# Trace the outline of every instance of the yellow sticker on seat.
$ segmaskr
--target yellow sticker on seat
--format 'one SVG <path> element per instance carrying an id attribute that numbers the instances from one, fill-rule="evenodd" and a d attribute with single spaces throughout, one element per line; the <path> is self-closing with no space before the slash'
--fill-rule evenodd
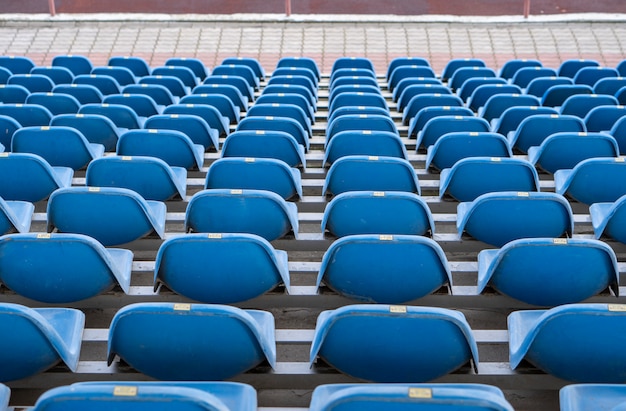
<path id="1" fill-rule="evenodd" d="M 408 396 L 411 398 L 421 398 L 423 399 L 432 398 L 432 389 L 430 388 L 419 388 L 411 387 L 413 388 L 409 388 Z"/>
<path id="2" fill-rule="evenodd" d="M 113 391 L 113 395 L 116 396 L 136 396 L 138 391 L 137 387 L 135 386 L 115 386 Z"/>

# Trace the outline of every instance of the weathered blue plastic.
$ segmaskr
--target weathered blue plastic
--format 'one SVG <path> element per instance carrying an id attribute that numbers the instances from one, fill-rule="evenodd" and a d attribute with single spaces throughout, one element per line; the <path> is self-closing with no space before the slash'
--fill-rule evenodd
<path id="1" fill-rule="evenodd" d="M 49 92 L 43 93 L 31 93 L 27 98 L 25 102 L 27 104 L 37 104 L 47 108 L 53 115 L 68 114 L 75 114 L 79 111 L 81 104 L 76 98 L 68 94 Z"/>
<path id="2" fill-rule="evenodd" d="M 609 77 L 598 80 L 593 87 L 594 93 L 607 95 L 614 96 L 622 87 L 626 86 L 626 77 Z"/>
<path id="3" fill-rule="evenodd" d="M 102 115 L 110 119 L 118 128 L 127 129 L 142 129 L 145 122 L 145 118 L 140 118 L 134 110 L 127 105 L 117 104 L 111 104 L 105 103 L 99 104 L 87 104 L 82 106 L 79 110 L 79 114 L 95 114 Z"/>
<path id="4" fill-rule="evenodd" d="M 592 204 L 589 208 L 589 212 L 594 230 L 595 238 L 598 239 L 605 235 L 626 244 L 626 230 L 624 230 L 626 222 L 625 220 L 626 216 L 624 205 L 626 201 L 626 195 L 619 197 L 615 202 L 604 202 Z"/>
<path id="5" fill-rule="evenodd" d="M 565 170 L 558 170 L 554 175 L 555 187 L 555 191 L 560 194 L 569 196 L 578 201 L 588 205 L 595 203 L 613 202 L 626 193 L 626 163 L 624 158 L 616 157 L 618 158 L 593 158 L 581 161 L 573 169 Z"/>
<path id="6" fill-rule="evenodd" d="M 90 143 L 81 132 L 73 128 L 64 126 L 38 126 L 36 127 L 24 127 L 16 131 L 13 137 L 12 142 L 11 151 L 15 153 L 30 153 L 38 155 L 45 160 L 53 167 L 66 167 L 76 170 L 82 169 L 86 167 L 88 163 L 95 159 L 102 157 L 104 153 L 104 146 L 96 143 Z"/>
<path id="7" fill-rule="evenodd" d="M 485 84 L 477 87 L 471 94 L 466 103 L 469 108 L 477 112 L 482 108 L 491 97 L 500 94 L 521 94 L 522 90 L 518 86 L 511 84 Z"/>
<path id="8" fill-rule="evenodd" d="M 423 85 L 440 86 L 444 84 L 439 79 L 432 77 L 409 77 L 399 81 L 392 93 L 392 101 L 398 102 L 398 101 L 406 89 L 412 86 L 417 85 Z M 372 85 L 378 86 L 378 84 L 374 78 Z M 346 76 L 344 82 L 348 82 L 350 78 Z M 335 81 L 340 84 L 340 80 Z M 451 93 L 450 89 L 446 90 Z M 368 77 L 360 77 L 364 79 Z M 442 90 L 445 94 L 447 92 Z M 410 100 L 406 100 L 407 103 Z"/>
<path id="9" fill-rule="evenodd" d="M 187 207 L 185 219 L 185 231 L 210 233 L 215 232 L 256 234 L 270 241 L 280 238 L 292 232 L 297 239 L 298 233 L 298 221 L 296 204 L 287 202 L 277 194 L 269 191 L 260 190 L 222 189 L 211 189 L 198 192 L 191 199 Z"/>
<path id="10" fill-rule="evenodd" d="M 161 114 L 163 110 L 163 105 L 158 105 L 154 99 L 149 95 L 136 93 L 132 94 L 128 93 L 116 94 L 106 96 L 103 100 L 103 103 L 108 104 L 116 104 L 128 106 L 137 114 L 137 116 L 146 118 L 155 115 Z"/>
<path id="11" fill-rule="evenodd" d="M 190 68 L 182 66 L 171 65 L 161 66 L 152 68 L 151 76 L 171 76 L 179 78 L 186 88 L 193 89 L 199 82 L 199 80 L 195 74 Z"/>
<path id="12" fill-rule="evenodd" d="M 542 67 L 542 63 L 538 60 L 532 59 L 512 59 L 505 62 L 500 69 L 497 76 L 507 79 L 512 79 L 518 71 L 524 68 L 533 67 Z"/>
<path id="13" fill-rule="evenodd" d="M 109 328 L 108 353 L 109 365 L 118 356 L 135 369 L 153 378 L 176 381 L 219 380 L 229 379 L 266 361 L 274 368 L 276 360 L 274 318 L 270 312 L 254 310 L 243 310 L 235 307 L 220 305 L 158 303 L 140 303 L 128 305 L 119 310 L 114 317 Z"/>
<path id="14" fill-rule="evenodd" d="M 584 118 L 584 120 L 587 130 L 591 132 L 607 132 L 612 129 L 615 123 L 622 118 L 626 116 L 626 106 L 622 105 L 606 105 L 593 108 L 589 112 Z"/>
<path id="15" fill-rule="evenodd" d="M 246 158 L 233 157 L 218 159 L 211 164 L 206 176 L 204 189 L 245 189 L 266 190 L 276 193 L 286 200 L 294 198 L 302 198 L 302 190 L 301 175 L 299 169 L 291 168 L 281 160 L 265 158 Z"/>
<path id="16" fill-rule="evenodd" d="M 340 294 L 352 299 L 367 302 L 393 304 L 406 303 L 430 294 L 444 286 L 452 284 L 452 278 L 444 251 L 436 242 L 426 237 L 402 235 L 354 235 L 343 237 L 332 243 L 324 255 L 317 280 L 317 286 L 323 283 Z"/>
<path id="17" fill-rule="evenodd" d="M 122 93 L 131 95 L 136 94 L 146 95 L 152 98 L 158 105 L 165 106 L 172 104 L 174 104 L 179 101 L 179 97 L 173 95 L 169 89 L 163 85 L 159 84 L 135 84 L 126 86 L 122 89 Z"/>
<path id="18" fill-rule="evenodd" d="M 47 208 L 48 224 L 48 231 L 69 232 L 87 235 L 95 239 L 106 246 L 118 245 L 130 242 L 154 233 L 160 238 L 164 237 L 166 206 L 161 202 L 144 200 L 140 195 L 130 189 L 110 187 L 70 187 L 56 190 L 50 197 Z"/>
<path id="19" fill-rule="evenodd" d="M 260 130 L 269 131 L 280 131 L 288 133 L 293 136 L 300 145 L 304 146 L 307 152 L 309 148 L 309 136 L 307 132 L 298 121 L 288 117 L 282 117 L 267 116 L 263 117 L 247 117 L 241 120 L 237 126 L 236 131 L 256 131 Z"/>
<path id="20" fill-rule="evenodd" d="M 414 139 L 417 135 L 424 127 L 425 125 L 430 119 L 441 116 L 474 116 L 474 113 L 469 108 L 460 106 L 427 106 L 418 111 L 409 123 L 409 129 L 407 134 L 409 139 Z"/>
<path id="21" fill-rule="evenodd" d="M 0 104 L 0 115 L 8 116 L 16 120 L 22 127 L 35 126 L 48 126 L 53 116 L 49 110 L 42 106 L 35 104 Z"/>
<path id="22" fill-rule="evenodd" d="M 111 289 L 118 283 L 124 292 L 129 292 L 133 252 L 123 249 L 106 249 L 94 239 L 80 234 L 13 234 L 0 237 L 0 282 L 18 294 L 39 302 L 52 303 L 68 303 L 83 300 L 100 294 Z"/>
<path id="23" fill-rule="evenodd" d="M 573 215 L 570 204 L 564 197 L 558 194 L 546 192 L 496 192 L 482 195 L 471 202 L 460 203 L 457 208 L 457 226 L 459 237 L 465 232 L 476 239 L 500 247 L 514 239 L 538 237 L 560 237 L 564 235 L 571 236 L 574 226 Z"/>
<path id="24" fill-rule="evenodd" d="M 420 194 L 420 188 L 418 179 L 414 169 L 407 160 L 394 157 L 360 156 L 345 156 L 334 162 L 328 171 L 321 195 L 331 194 L 335 195 L 351 191 L 405 191 Z"/>
<path id="25" fill-rule="evenodd" d="M 0 143 L 5 147 L 5 151 L 10 150 L 12 137 L 17 130 L 22 127 L 14 118 L 4 115 L 0 115 Z"/>
<path id="26" fill-rule="evenodd" d="M 143 58 L 135 56 L 114 56 L 109 59 L 107 65 L 112 66 L 126 67 L 137 77 L 141 77 L 145 76 L 150 75 L 150 68 L 147 62 Z"/>
<path id="27" fill-rule="evenodd" d="M 547 90 L 551 87 L 555 85 L 572 85 L 573 83 L 572 79 L 568 77 L 550 76 L 552 77 L 542 77 L 536 78 L 531 81 L 526 88 L 526 94 L 535 96 L 541 99 Z"/>
<path id="28" fill-rule="evenodd" d="M 117 66 L 98 66 L 93 68 L 90 74 L 101 75 L 107 75 L 113 77 L 118 83 L 122 87 L 129 84 L 135 84 L 137 80 L 133 72 L 129 69 L 125 67 Z"/>
<path id="29" fill-rule="evenodd" d="M 530 162 L 548 172 L 553 174 L 559 170 L 566 169 L 573 169 L 577 164 L 586 159 L 602 157 L 619 157 L 619 149 L 616 140 L 610 135 L 602 133 L 580 133 L 564 132 L 553 134 L 547 137 L 540 146 L 530 147 L 528 151 L 528 158 Z"/>
<path id="30" fill-rule="evenodd" d="M 221 116 L 226 117 L 228 124 L 237 124 L 240 119 L 240 111 L 230 98 L 225 95 L 216 93 L 212 94 L 208 94 L 192 94 L 181 98 L 179 104 L 189 104 L 208 105 L 214 107 L 220 112 Z"/>
<path id="31" fill-rule="evenodd" d="M 389 90 L 393 92 L 398 83 L 403 79 L 410 77 L 425 77 L 436 78 L 435 74 L 432 68 L 428 66 L 422 65 L 403 65 L 393 70 L 389 77 L 388 82 L 388 86 Z"/>
<path id="32" fill-rule="evenodd" d="M 14 74 L 8 79 L 7 84 L 10 85 L 18 85 L 26 88 L 30 93 L 47 92 L 51 92 L 54 86 L 54 82 L 48 77 L 40 74 Z"/>
<path id="33" fill-rule="evenodd" d="M 236 75 L 217 75 L 214 70 L 212 74 L 206 77 L 201 86 L 197 87 L 217 84 L 218 85 L 230 85 L 236 87 L 243 97 L 249 103 L 254 102 L 255 96 L 254 91 L 254 87 L 244 78 L 240 76 Z"/>
<path id="34" fill-rule="evenodd" d="M 568 381 L 590 383 L 624 383 L 626 379 L 626 356 L 621 348 L 626 344 L 626 315 L 625 306 L 609 304 L 570 304 L 556 307 L 549 310 L 517 311 L 509 315 L 508 319 L 510 362 L 511 368 L 516 369 L 524 359 L 547 373 Z"/>
<path id="35" fill-rule="evenodd" d="M 455 92 L 463 101 L 467 101 L 476 88 L 482 85 L 491 84 L 501 84 L 505 85 L 509 83 L 506 79 L 499 77 L 471 77 L 465 81 L 461 87 Z"/>
<path id="36" fill-rule="evenodd" d="M 349 106 L 366 106 L 379 107 L 388 110 L 388 106 L 385 99 L 380 92 L 346 92 L 338 95 L 334 98 L 329 108 L 329 116 L 338 108 Z"/>
<path id="37" fill-rule="evenodd" d="M 415 65 L 430 66 L 429 60 L 421 57 L 405 56 L 403 57 L 397 57 L 392 59 L 389 63 L 387 67 L 386 77 L 387 81 L 388 81 L 391 74 L 395 69 L 401 66 L 411 65 Z"/>
<path id="38" fill-rule="evenodd" d="M 275 68 L 290 67 L 301 67 L 306 68 L 312 71 L 316 76 L 319 81 L 321 74 L 319 68 L 315 60 L 311 58 L 297 56 L 299 57 L 284 57 L 279 60 Z"/>
<path id="39" fill-rule="evenodd" d="M 24 153 L 0 153 L 0 175 L 11 176 L 11 178 L 4 178 L 0 179 L 0 196 L 5 200 L 27 201 L 33 203 L 46 199 L 56 189 L 71 186 L 73 175 L 73 170 L 65 167 L 52 167 L 42 158 L 36 154 Z"/>
<path id="40" fill-rule="evenodd" d="M 533 67 L 531 68 L 524 68 L 519 70 L 511 80 L 511 83 L 519 86 L 524 89 L 527 88 L 530 82 L 537 78 L 541 78 L 557 76 L 555 69 L 544 67 Z"/>
<path id="41" fill-rule="evenodd" d="M 619 104 L 616 98 L 611 95 L 587 94 L 581 94 L 579 95 L 572 95 L 566 99 L 560 109 L 560 114 L 569 115 L 573 115 L 584 119 L 587 114 L 595 107 L 606 105 L 612 105 L 616 106 Z"/>
<path id="42" fill-rule="evenodd" d="M 318 317 L 310 353 L 310 363 L 314 363 L 318 357 L 341 372 L 357 378 L 375 382 L 426 382 L 450 373 L 471 361 L 478 365 L 478 349 L 471 330 L 462 313 L 448 309 L 427 307 L 376 305 L 347 305 L 335 310 L 323 311 Z"/>
<path id="43" fill-rule="evenodd" d="M 306 161 L 304 147 L 297 142 L 296 138 L 287 132 L 264 130 L 240 130 L 232 133 L 225 139 L 222 149 L 222 157 L 227 157 L 272 158 L 280 160 L 292 167 L 302 165 L 306 171 Z"/>
<path id="44" fill-rule="evenodd" d="M 264 93 L 256 99 L 256 105 L 265 104 L 286 104 L 295 105 L 301 108 L 305 113 L 311 124 L 315 124 L 315 107 L 310 106 L 308 99 L 300 94 L 272 93 Z"/>
<path id="45" fill-rule="evenodd" d="M 172 167 L 181 167 L 189 170 L 194 169 L 202 169 L 204 162 L 204 146 L 194 143 L 184 132 L 173 130 L 141 129 L 143 130 L 130 130 L 121 135 L 117 144 L 117 154 L 121 156 L 145 156 L 158 158 L 164 161 Z"/>
<path id="46" fill-rule="evenodd" d="M 194 144 L 200 144 L 207 150 L 213 148 L 219 152 L 219 138 L 218 131 L 210 127 L 205 120 L 198 116 L 186 114 L 165 114 L 149 117 L 144 124 L 144 129 L 159 129 L 180 131 L 186 134 Z"/>
<path id="47" fill-rule="evenodd" d="M 604 410 L 621 411 L 626 403 L 626 387 L 622 384 L 573 384 L 562 387 L 559 394 L 560 411 L 591 411 Z"/>
<path id="48" fill-rule="evenodd" d="M 597 67 L 600 65 L 598 61 L 589 59 L 569 59 L 562 62 L 558 69 L 558 75 L 567 77 L 574 78 L 577 72 L 581 69 L 585 67 Z"/>
<path id="49" fill-rule="evenodd" d="M 138 80 L 138 84 L 155 84 L 165 86 L 170 92 L 174 97 L 181 98 L 189 94 L 190 90 L 178 77 L 171 75 L 150 75 L 141 78 Z"/>
<path id="50" fill-rule="evenodd" d="M 278 84 L 289 84 L 302 86 L 308 89 L 317 100 L 318 94 L 317 79 L 313 73 L 306 69 L 288 68 L 284 68 L 282 69 L 277 69 L 267 83 L 267 85 Z"/>
<path id="51" fill-rule="evenodd" d="M 354 114 L 349 115 L 345 115 L 335 118 L 332 123 L 329 124 L 326 130 L 326 134 L 325 147 L 332 140 L 333 136 L 342 131 L 360 131 L 364 130 L 375 131 L 383 131 L 398 134 L 397 128 L 389 115 L 384 115 Z"/>
<path id="52" fill-rule="evenodd" d="M 434 145 L 441 136 L 453 132 L 489 132 L 490 128 L 489 123 L 484 119 L 479 117 L 459 116 L 454 115 L 452 116 L 439 116 L 431 119 L 426 123 L 424 127 L 417 135 L 416 150 Z"/>
<path id="53" fill-rule="evenodd" d="M 75 84 L 59 84 L 53 88 L 52 92 L 58 94 L 67 94 L 72 96 L 78 100 L 81 104 L 100 103 L 103 101 L 104 97 L 98 88 L 92 85 L 86 84 Z"/>
<path id="54" fill-rule="evenodd" d="M 0 197 L 0 233 L 4 234 L 13 233 L 24 233 L 29 231 L 31 225 L 31 221 L 34 210 L 34 204 L 24 201 L 6 201 Z"/>
<path id="55" fill-rule="evenodd" d="M 511 148 L 516 149 L 526 154 L 531 146 L 540 146 L 543 141 L 549 136 L 555 133 L 562 132 L 586 132 L 586 128 L 584 122 L 578 117 L 569 115 L 547 114 L 538 114 L 527 117 L 521 121 L 515 131 L 511 131 L 507 136 Z"/>
<path id="56" fill-rule="evenodd" d="M 458 96 L 449 94 L 439 94 L 436 93 L 432 94 L 419 94 L 411 99 L 405 108 L 402 115 L 403 122 L 404 126 L 410 124 L 411 120 L 417 115 L 419 111 L 427 107 L 444 107 L 448 106 L 453 107 L 464 107 L 464 103 Z M 413 127 L 414 131 L 418 133 L 421 131 Z"/>
<path id="57" fill-rule="evenodd" d="M 408 411 L 412 410 L 427 411 L 460 411 L 464 410 L 481 411 L 513 411 L 513 407 L 507 402 L 502 391 L 494 386 L 479 384 L 440 384 L 328 384 L 318 386 L 313 392 L 309 411 L 374 411 L 382 409 L 392 411 Z"/>
<path id="58" fill-rule="evenodd" d="M 463 83 L 467 80 L 471 78 L 480 77 L 496 77 L 496 73 L 493 69 L 486 67 L 472 66 L 470 67 L 462 67 L 455 70 L 453 75 L 448 79 L 448 85 L 452 90 L 456 90 L 462 87 Z"/>
<path id="59" fill-rule="evenodd" d="M 12 331 L 3 333 L 3 337 L 0 341 L 0 381 L 4 382 L 16 380 L 32 376 L 42 372 L 62 361 L 72 371 L 76 371 L 78 363 L 85 319 L 85 315 L 79 310 L 67 308 L 30 308 L 21 305 L 8 303 L 0 303 L 0 329 Z"/>
<path id="60" fill-rule="evenodd" d="M 120 381 L 118 382 L 83 382 L 51 389 L 40 396 L 33 410 L 38 411 L 69 411 L 89 409 L 107 410 L 113 408 L 120 411 L 147 410 L 214 411 L 257 411 L 257 399 L 256 392 L 252 386 L 243 383 L 227 382 L 170 382 Z M 128 395 L 119 395 L 123 391 Z"/>
<path id="61" fill-rule="evenodd" d="M 326 142 L 326 145 L 323 164 L 332 164 L 340 158 L 353 155 L 363 155 L 374 156 L 395 157 L 405 159 L 409 159 L 403 142 L 397 133 L 385 131 L 359 130 L 348 130 L 339 132 L 333 136 L 331 140 Z"/>
<path id="62" fill-rule="evenodd" d="M 211 75 L 214 76 L 238 76 L 244 78 L 248 85 L 255 90 L 259 90 L 259 78 L 253 69 L 247 65 L 240 64 L 236 63 L 232 64 L 223 64 L 213 67 Z"/>
<path id="63" fill-rule="evenodd" d="M 519 158 L 485 157 L 470 157 L 459 160 L 452 167 L 441 170 L 439 194 L 440 198 L 450 196 L 459 201 L 472 201 L 483 194 L 502 191 L 540 191 L 539 178 L 535 167 L 527 161 Z"/>
<path id="64" fill-rule="evenodd" d="M 306 87 L 298 85 L 290 84 L 283 84 L 285 83 L 278 84 L 274 83 L 263 88 L 263 94 L 296 94 L 300 95 L 308 101 L 309 107 L 310 105 L 314 110 L 316 106 L 316 99 L 312 92 Z"/>
<path id="65" fill-rule="evenodd" d="M 355 114 L 358 115 L 362 114 L 375 115 L 382 115 L 389 116 L 389 111 L 385 109 L 380 107 L 362 106 L 347 106 L 336 109 L 328 118 L 328 124 L 332 123 L 336 119 L 342 116 L 347 115 L 351 115 Z"/>
<path id="66" fill-rule="evenodd" d="M 459 160 L 470 157 L 513 157 L 507 139 L 498 133 L 484 132 L 455 132 L 445 134 L 438 139 L 436 143 L 428 148 L 427 153 L 425 168 L 433 167 L 440 170 L 451 167 Z"/>
<path id="67" fill-rule="evenodd" d="M 584 67 L 578 70 L 573 78 L 574 84 L 584 84 L 589 86 L 594 87 L 597 82 L 602 79 L 607 78 L 615 78 L 619 77 L 619 73 L 615 68 L 599 66 L 600 67 Z"/>
<path id="68" fill-rule="evenodd" d="M 186 67 L 191 69 L 194 73 L 200 80 L 204 80 L 210 71 L 204 64 L 201 60 L 196 58 L 182 57 L 173 57 L 166 60 L 165 65 L 182 66 Z"/>
<path id="69" fill-rule="evenodd" d="M 95 87 L 104 95 L 115 94 L 120 94 L 121 86 L 114 77 L 108 75 L 98 74 L 82 74 L 80 75 L 76 75 L 74 79 L 73 84 L 84 84 L 91 85 Z"/>
<path id="70" fill-rule="evenodd" d="M 128 156 L 107 156 L 92 161 L 88 166 L 85 177 L 87 186 L 102 187 L 116 187 L 127 188 L 136 192 L 146 200 L 164 201 L 174 198 L 185 200 L 187 171 L 181 167 L 172 167 L 162 160 L 154 157 Z"/>
<path id="71" fill-rule="evenodd" d="M 252 69 L 256 77 L 260 80 L 265 79 L 265 71 L 262 65 L 257 59 L 248 57 L 229 57 L 222 60 L 221 64 L 224 65 L 234 64 L 237 65 L 243 65 L 248 67 Z"/>
<path id="72" fill-rule="evenodd" d="M 190 104 L 182 104 L 170 105 L 163 110 L 163 114 L 168 115 L 176 114 L 183 115 L 194 115 L 203 119 L 212 130 L 216 130 L 219 137 L 224 137 L 228 135 L 230 131 L 229 126 L 229 119 L 223 116 L 218 109 L 212 106 L 204 104 Z"/>
<path id="73" fill-rule="evenodd" d="M 606 243 L 589 239 L 570 239 L 531 238 L 512 241 L 497 250 L 482 250 L 478 256 L 478 286 L 477 290 L 479 294 L 489 285 L 498 291 L 526 303 L 541 306 L 552 306 L 580 302 L 609 288 L 619 297 L 617 259 L 612 249 Z"/>
<path id="74" fill-rule="evenodd" d="M 239 117 L 239 111 L 248 111 L 248 98 L 241 94 L 241 93 L 237 87 L 229 84 L 203 84 L 194 88 L 191 95 L 215 95 L 215 94 L 228 97 L 231 102 L 235 107 L 237 112 L 237 120 Z M 231 117 L 231 123 L 234 121 Z"/>
<path id="75" fill-rule="evenodd" d="M 35 67 L 35 63 L 29 58 L 24 56 L 0 56 L 0 66 L 8 69 L 14 74 L 25 74 L 29 73 Z"/>
<path id="76" fill-rule="evenodd" d="M 474 58 L 456 58 L 448 61 L 441 74 L 442 81 L 448 81 L 453 75 L 456 71 L 462 68 L 475 67 L 486 67 L 486 63 L 482 59 Z"/>
<path id="77" fill-rule="evenodd" d="M 85 56 L 71 54 L 73 55 L 58 55 L 53 58 L 52 62 L 52 66 L 58 66 L 67 68 L 75 75 L 88 74 L 92 71 L 93 65 L 89 58 Z"/>
<path id="78" fill-rule="evenodd" d="M 423 235 L 434 234 L 435 226 L 432 215 L 425 201 L 417 194 L 405 192 L 392 192 L 352 191 L 335 196 L 328 204 L 325 209 L 321 225 L 322 232 L 328 231 L 338 237 L 359 234 L 386 234 Z"/>
<path id="79" fill-rule="evenodd" d="M 160 246 L 156 259 L 154 275 L 155 290 L 162 283 L 177 293 L 191 299 L 205 303 L 230 304 L 249 300 L 260 296 L 282 284 L 289 290 L 290 284 L 287 256 L 286 252 L 274 249 L 264 238 L 251 234 L 207 233 L 209 234 L 189 234 L 168 239 Z"/>
<path id="80" fill-rule="evenodd" d="M 539 106 L 540 102 L 538 98 L 532 95 L 515 93 L 504 93 L 500 94 L 496 94 L 492 96 L 487 100 L 482 108 L 478 110 L 477 114 L 492 124 L 496 118 L 497 120 L 509 107 L 526 106 Z"/>
<path id="81" fill-rule="evenodd" d="M 425 84 L 415 84 L 405 87 L 401 94 L 397 97 L 397 111 L 402 112 L 412 98 L 417 95 L 422 94 L 431 94 L 435 93 L 448 94 L 452 94 L 451 90 L 442 84 L 432 84 L 429 83 Z"/>
<path id="82" fill-rule="evenodd" d="M 577 84 L 558 84 L 550 87 L 545 91 L 541 99 L 542 105 L 550 107 L 560 107 L 570 96 L 580 94 L 593 94 L 593 90 L 590 86 Z"/>
<path id="83" fill-rule="evenodd" d="M 6 104 L 24 104 L 30 94 L 30 91 L 24 87 L 20 85 L 14 84 L 10 85 L 4 84 L 0 84 L 0 102 Z"/>
<path id="84" fill-rule="evenodd" d="M 339 69 L 337 69 L 331 72 L 330 81 L 330 88 L 334 88 L 334 81 L 341 77 L 364 76 L 371 76 L 372 78 L 376 78 L 376 75 L 373 69 L 369 68 L 361 67 L 346 67 Z"/>
<path id="85" fill-rule="evenodd" d="M 247 115 L 248 116 L 264 117 L 268 116 L 283 117 L 291 118 L 297 121 L 307 133 L 310 138 L 312 135 L 311 123 L 307 115 L 301 107 L 291 104 L 282 104 L 278 103 L 268 104 L 263 103 L 259 104 L 258 103 L 251 107 Z"/>

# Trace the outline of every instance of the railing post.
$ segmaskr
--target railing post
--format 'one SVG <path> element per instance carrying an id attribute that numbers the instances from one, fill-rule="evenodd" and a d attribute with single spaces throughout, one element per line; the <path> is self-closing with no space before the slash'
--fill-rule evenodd
<path id="1" fill-rule="evenodd" d="M 530 0 L 524 0 L 524 18 L 527 19 L 529 15 L 530 11 Z"/>
<path id="2" fill-rule="evenodd" d="M 55 8 L 55 0 L 48 0 L 49 10 L 49 12 L 51 16 L 55 16 L 56 13 Z"/>
<path id="3" fill-rule="evenodd" d="M 291 0 L 285 0 L 285 12 L 286 16 L 290 16 L 291 14 Z"/>

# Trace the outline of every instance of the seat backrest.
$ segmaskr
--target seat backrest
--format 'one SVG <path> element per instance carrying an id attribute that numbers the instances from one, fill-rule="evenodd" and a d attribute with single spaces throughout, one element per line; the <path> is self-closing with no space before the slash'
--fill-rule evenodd
<path id="1" fill-rule="evenodd" d="M 81 104 L 76 98 L 68 94 L 56 93 L 51 92 L 49 93 L 33 93 L 28 96 L 26 100 L 26 104 L 37 104 L 45 107 L 50 111 L 52 115 L 67 114 L 76 114 L 80 108 Z"/>
<path id="2" fill-rule="evenodd" d="M 291 167 L 302 165 L 305 169 L 306 163 L 304 149 L 291 134 L 282 131 L 258 130 L 240 130 L 232 133 L 226 138 L 222 148 L 222 157 L 274 158 L 283 161 Z"/>
<path id="3" fill-rule="evenodd" d="M 64 67 L 70 70 L 75 76 L 85 74 L 89 74 L 93 68 L 93 66 L 89 58 L 85 56 L 77 55 L 58 55 L 53 58 L 52 62 L 52 66 L 57 66 Z"/>
<path id="4" fill-rule="evenodd" d="M 513 157 L 507 139 L 498 133 L 486 132 L 454 132 L 448 133 L 439 138 L 435 144 L 428 149 L 425 168 L 433 167 L 440 170 L 451 167 L 458 161 L 464 158 L 473 157 Z"/>
<path id="5" fill-rule="evenodd" d="M 66 174 L 68 178 L 63 180 L 55 171 L 44 159 L 37 155 L 28 153 L 0 153 L 0 170 L 3 175 L 9 175 L 13 177 L 0 179 L 0 197 L 6 200 L 13 200 L 26 201 L 34 203 L 47 198 L 54 190 L 71 184 L 71 178 L 73 174 L 70 169 Z"/>
<path id="6" fill-rule="evenodd" d="M 204 161 L 203 155 L 204 151 L 204 147 L 200 145 L 194 145 L 193 141 L 184 133 L 176 130 L 154 129 L 143 129 L 141 130 L 131 130 L 126 132 L 121 135 L 117 144 L 117 154 L 121 156 L 145 156 L 158 158 L 164 161 L 171 166 L 182 167 L 188 169 L 198 169 L 202 168 Z"/>
<path id="7" fill-rule="evenodd" d="M 137 77 L 141 77 L 146 76 L 150 74 L 150 68 L 147 62 L 143 58 L 135 56 L 114 56 L 109 58 L 107 65 L 110 66 L 120 67 L 124 67 L 128 69 Z"/>
<path id="8" fill-rule="evenodd" d="M 53 116 L 49 110 L 42 106 L 35 104 L 0 104 L 0 115 L 5 115 L 14 118 L 22 127 L 35 126 L 47 126 L 50 122 Z"/>
<path id="9" fill-rule="evenodd" d="M 484 119 L 478 117 L 460 116 L 440 116 L 431 119 L 427 122 L 422 130 L 417 136 L 417 141 L 416 145 L 418 149 L 422 147 L 427 148 L 435 144 L 440 137 L 448 133 L 461 131 L 470 132 L 488 132 L 490 128 L 488 122 Z"/>
<path id="10" fill-rule="evenodd" d="M 50 126 L 62 126 L 71 127 L 81 132 L 90 143 L 102 144 L 107 152 L 115 151 L 119 135 L 119 130 L 115 124 L 107 117 L 97 114 L 66 114 L 54 116 L 50 122 Z"/>
<path id="11" fill-rule="evenodd" d="M 505 62 L 500 69 L 498 75 L 503 78 L 508 79 L 512 79 L 518 71 L 525 68 L 534 67 L 542 67 L 542 63 L 538 60 L 530 59 L 512 59 Z"/>
<path id="12" fill-rule="evenodd" d="M 553 77 L 557 75 L 556 71 L 551 68 L 535 66 L 537 67 L 533 67 L 523 68 L 517 71 L 513 78 L 511 80 L 512 83 L 522 88 L 527 88 L 531 81 L 537 78 Z"/>
<path id="13" fill-rule="evenodd" d="M 531 146 L 540 146 L 543 141 L 550 135 L 559 132 L 583 132 L 587 131 L 583 120 L 578 117 L 567 115 L 557 115 L 553 114 L 547 115 L 538 114 L 527 117 L 520 123 L 516 131 L 510 133 L 508 137 L 511 147 L 526 154 Z"/>
<path id="14" fill-rule="evenodd" d="M 204 64 L 201 60 L 196 58 L 182 57 L 173 57 L 166 60 L 165 65 L 167 66 L 171 65 L 176 66 L 181 66 L 186 67 L 192 70 L 196 77 L 198 77 L 201 81 L 205 79 L 209 72 L 210 71 Z M 241 64 L 246 64 L 242 60 Z"/>
<path id="15" fill-rule="evenodd" d="M 165 114 L 163 115 L 158 115 L 148 118 L 144 124 L 144 129 L 160 129 L 180 131 L 184 133 L 196 144 L 200 144 L 207 150 L 211 148 L 219 151 L 219 142 L 217 132 L 210 127 L 204 119 L 198 116 L 186 114 Z"/>

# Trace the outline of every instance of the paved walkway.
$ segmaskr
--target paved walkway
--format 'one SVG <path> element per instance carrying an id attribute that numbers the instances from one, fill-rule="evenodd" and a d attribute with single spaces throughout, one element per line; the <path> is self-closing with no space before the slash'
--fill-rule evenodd
<path id="1" fill-rule="evenodd" d="M 104 65 L 111 55 L 136 55 L 144 58 L 152 65 L 160 65 L 170 56 L 200 57 L 209 68 L 217 65 L 226 57 L 239 56 L 256 57 L 270 73 L 281 56 L 306 56 L 316 59 L 323 72 L 329 72 L 335 59 L 341 56 L 366 56 L 372 60 L 380 74 L 384 72 L 389 61 L 398 56 L 418 56 L 427 58 L 437 73 L 441 72 L 446 62 L 452 58 L 475 57 L 484 59 L 489 66 L 496 69 L 511 58 L 535 58 L 541 60 L 545 66 L 556 67 L 565 59 L 578 58 L 597 59 L 604 66 L 613 66 L 626 57 L 626 24 L 622 22 L 535 22 L 525 21 L 509 23 L 417 23 L 398 19 L 398 21 L 371 22 L 307 22 L 303 21 L 213 22 L 174 21 L 164 22 L 96 22 L 92 21 L 62 22 L 31 21 L 23 22 L 0 21 L 0 54 L 29 56 L 38 64 L 48 64 L 56 54 L 81 54 L 89 56 L 96 65 Z"/>

